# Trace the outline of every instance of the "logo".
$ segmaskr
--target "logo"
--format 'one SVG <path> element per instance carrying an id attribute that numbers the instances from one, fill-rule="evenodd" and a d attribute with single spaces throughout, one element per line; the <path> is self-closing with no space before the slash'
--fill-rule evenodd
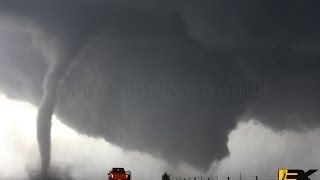
<path id="1" fill-rule="evenodd" d="M 310 180 L 309 176 L 318 170 L 315 169 L 312 169 L 306 172 L 302 170 L 296 169 L 279 169 L 278 172 L 278 180 Z"/>

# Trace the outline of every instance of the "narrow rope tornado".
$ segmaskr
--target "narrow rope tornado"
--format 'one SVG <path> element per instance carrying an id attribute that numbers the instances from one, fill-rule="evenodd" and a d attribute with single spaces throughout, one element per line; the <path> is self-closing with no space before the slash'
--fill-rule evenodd
<path id="1" fill-rule="evenodd" d="M 61 33 L 48 33 L 45 31 L 35 31 L 34 38 L 35 44 L 42 49 L 43 54 L 49 62 L 49 68 L 45 76 L 43 84 L 43 95 L 40 104 L 38 108 L 37 121 L 37 137 L 40 155 L 41 157 L 41 173 L 42 179 L 47 179 L 48 175 L 48 171 L 50 166 L 51 156 L 51 125 L 52 116 L 55 110 L 56 105 L 58 101 L 57 93 L 59 89 L 59 86 L 63 84 L 65 75 L 70 71 L 73 66 L 73 62 L 75 62 L 77 56 L 85 45 L 88 39 L 87 38 L 90 34 L 83 28 L 79 27 L 69 32 Z M 82 31 L 77 31 L 78 29 L 82 29 Z M 79 33 L 72 33 L 77 32 Z"/>
<path id="2" fill-rule="evenodd" d="M 51 65 L 49 70 L 45 76 L 45 78 L 43 86 L 43 90 L 44 94 L 41 100 L 40 105 L 38 109 L 37 120 L 37 137 L 41 159 L 41 176 L 44 180 L 48 175 L 48 170 L 50 165 L 51 157 L 50 158 L 51 152 L 51 121 L 57 101 L 57 97 L 56 93 L 58 88 L 58 84 L 62 79 L 68 66 L 68 65 L 61 63 L 56 62 Z"/>

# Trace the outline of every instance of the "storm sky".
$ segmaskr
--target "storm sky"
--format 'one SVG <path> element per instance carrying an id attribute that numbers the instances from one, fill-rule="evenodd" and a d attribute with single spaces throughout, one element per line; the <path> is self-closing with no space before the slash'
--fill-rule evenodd
<path id="1" fill-rule="evenodd" d="M 46 74 L 55 67 L 53 79 L 64 80 L 58 85 L 55 114 L 65 124 L 80 133 L 97 138 L 103 138 L 107 141 L 124 149 L 146 153 L 162 158 L 174 166 L 180 163 L 186 163 L 204 171 L 208 170 L 214 160 L 218 161 L 230 154 L 227 145 L 229 133 L 237 127 L 238 122 L 253 119 L 276 132 L 293 131 L 299 133 L 311 131 L 319 127 L 320 66 L 319 55 L 320 26 L 318 22 L 320 14 L 317 10 L 318 2 L 296 1 L 270 1 L 201 0 L 197 1 L 181 0 L 151 0 L 147 1 L 101 0 L 0 0 L 0 91 L 12 99 L 29 102 L 36 106 L 40 106 L 43 90 L 53 89 L 50 83 L 46 86 Z"/>

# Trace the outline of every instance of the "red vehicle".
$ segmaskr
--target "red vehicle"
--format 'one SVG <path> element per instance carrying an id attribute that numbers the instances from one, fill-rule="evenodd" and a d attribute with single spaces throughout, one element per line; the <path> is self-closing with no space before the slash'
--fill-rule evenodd
<path id="1" fill-rule="evenodd" d="M 131 175 L 130 171 L 128 171 L 126 172 L 124 168 L 113 168 L 111 169 L 113 170 L 109 171 L 108 176 L 109 176 L 109 180 L 131 180 Z"/>

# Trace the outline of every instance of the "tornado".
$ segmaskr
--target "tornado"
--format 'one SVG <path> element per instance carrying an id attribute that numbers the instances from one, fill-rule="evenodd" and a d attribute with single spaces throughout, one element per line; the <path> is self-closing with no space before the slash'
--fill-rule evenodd
<path id="1" fill-rule="evenodd" d="M 65 73 L 65 71 L 68 67 L 68 65 L 61 63 L 57 60 L 50 66 L 49 70 L 45 76 L 43 87 L 43 92 L 44 94 L 41 100 L 38 110 L 37 119 L 36 118 L 37 126 L 37 137 L 40 155 L 41 157 L 41 175 L 44 180 L 47 177 L 51 159 L 50 155 L 51 151 L 51 131 L 52 117 L 57 101 L 57 93 L 58 85 L 61 81 Z"/>
<path id="2" fill-rule="evenodd" d="M 72 68 L 75 61 L 76 63 L 77 56 L 82 49 L 86 47 L 87 40 L 89 33 L 82 31 L 79 33 L 62 32 L 64 33 L 49 33 L 40 28 L 40 30 L 33 31 L 33 40 L 35 46 L 40 47 L 45 58 L 49 65 L 47 73 L 45 75 L 44 80 L 42 85 L 43 93 L 38 109 L 37 120 L 36 118 L 37 126 L 37 138 L 41 160 L 41 175 L 42 179 L 48 179 L 49 176 L 48 171 L 50 166 L 51 156 L 51 135 L 52 115 L 54 114 L 55 108 L 59 101 L 57 95 L 59 88 L 63 86 L 65 77 Z"/>

